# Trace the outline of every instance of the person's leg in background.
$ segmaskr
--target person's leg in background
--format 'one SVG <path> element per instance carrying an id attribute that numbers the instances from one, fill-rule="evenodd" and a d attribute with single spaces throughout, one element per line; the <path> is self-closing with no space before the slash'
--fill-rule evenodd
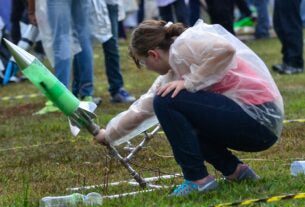
<path id="1" fill-rule="evenodd" d="M 305 0 L 301 0 L 301 17 L 303 25 L 304 28 L 305 26 Z"/>
<path id="2" fill-rule="evenodd" d="M 73 82 L 73 88 L 72 90 L 74 94 L 78 96 L 82 99 L 85 97 L 92 97 L 93 93 L 93 54 L 90 36 L 91 35 L 89 27 L 89 1 L 87 0 L 77 1 L 79 0 L 72 0 L 72 16 L 77 36 L 82 50 L 74 56 L 73 69 L 74 73 Z"/>
<path id="3" fill-rule="evenodd" d="M 175 12 L 176 18 L 177 18 L 177 22 L 180 22 L 187 26 L 189 26 L 189 19 L 190 21 L 189 14 L 189 9 L 184 0 L 176 0 L 173 4 Z"/>
<path id="4" fill-rule="evenodd" d="M 137 17 L 138 24 L 140 24 L 144 19 L 145 14 L 145 10 L 144 7 L 145 9 L 144 3 L 145 5 L 145 0 L 140 0 L 139 3 L 139 7 Z"/>
<path id="5" fill-rule="evenodd" d="M 211 18 L 211 23 L 214 24 L 219 24 L 221 25 L 227 30 L 233 34 L 235 34 L 234 29 L 233 31 L 234 11 L 234 0 L 206 0 L 206 1 L 208 8 L 208 12 Z"/>
<path id="6" fill-rule="evenodd" d="M 174 22 L 174 18 L 172 10 L 172 4 L 171 4 L 164 6 L 160 7 L 160 6 L 158 7 L 160 16 L 162 20 L 166 21 L 167 22 L 172 21 L 170 22 Z"/>
<path id="7" fill-rule="evenodd" d="M 26 11 L 26 6 L 23 0 L 13 0 L 12 3 L 12 8 L 10 20 L 11 22 L 11 35 L 12 41 L 14 44 L 18 44 L 19 39 L 20 41 L 21 35 L 20 26 L 20 22 L 23 16 L 25 9 Z"/>
<path id="8" fill-rule="evenodd" d="M 71 45 L 72 41 L 70 35 L 71 26 L 72 22 L 71 17 L 71 10 L 72 0 L 53 0 L 51 1 L 47 1 L 48 12 L 49 22 L 52 32 L 53 47 L 55 76 L 68 88 L 70 88 L 70 73 L 72 60 Z"/>
<path id="9" fill-rule="evenodd" d="M 258 39 L 265 38 L 269 38 L 270 36 L 269 32 L 270 26 L 269 12 L 268 9 L 269 0 L 254 0 L 254 2 L 253 2 L 256 8 L 257 12 L 257 20 L 255 32 L 255 38 Z"/>
<path id="10" fill-rule="evenodd" d="M 191 0 L 189 1 L 189 5 L 190 21 L 190 26 L 193 26 L 200 17 L 200 6 L 201 8 L 200 1 L 198 0 Z"/>
<path id="11" fill-rule="evenodd" d="M 124 20 L 120 21 L 118 23 L 118 38 L 122 39 L 123 40 L 127 40 L 127 37 L 124 24 L 123 25 Z"/>
<path id="12" fill-rule="evenodd" d="M 47 11 L 49 20 L 49 24 L 52 32 L 53 47 L 55 76 L 59 79 L 59 81 L 65 85 L 69 90 L 70 82 L 70 74 L 72 58 L 71 47 L 72 41 L 70 37 L 71 21 L 71 6 L 72 0 L 53 0 L 51 1 L 47 1 Z M 47 101 L 42 109 L 35 113 L 35 115 L 42 115 L 47 113 L 59 111 L 59 110 L 51 101 Z"/>
<path id="13" fill-rule="evenodd" d="M 113 5 L 107 4 L 108 11 L 111 24 L 112 36 L 109 40 L 103 43 L 103 48 L 105 59 L 106 72 L 107 78 L 109 85 L 109 91 L 112 98 L 111 101 L 116 103 L 125 102 L 132 102 L 136 99 L 128 93 L 125 89 L 123 89 L 124 84 L 122 74 L 121 75 L 120 57 L 118 45 L 118 5 Z"/>
<path id="14" fill-rule="evenodd" d="M 234 0 L 236 5 L 238 8 L 241 14 L 240 20 L 241 19 L 247 17 L 251 17 L 252 15 L 252 13 L 246 1 L 247 0 Z"/>
<path id="15" fill-rule="evenodd" d="M 274 28 L 279 39 L 281 41 L 283 58 L 282 59 L 283 63 L 278 65 L 273 65 L 273 70 L 281 74 L 294 74 L 298 73 L 303 72 L 304 61 L 303 58 L 303 33 L 302 22 L 300 12 L 300 8 L 301 0 L 275 0 L 274 5 L 274 15 L 273 20 L 274 24 Z"/>

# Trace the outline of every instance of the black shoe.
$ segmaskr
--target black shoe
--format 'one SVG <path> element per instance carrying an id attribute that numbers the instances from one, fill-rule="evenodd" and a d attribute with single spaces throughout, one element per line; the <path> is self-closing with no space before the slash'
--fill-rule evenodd
<path id="1" fill-rule="evenodd" d="M 273 65 L 272 67 L 273 71 L 278 72 L 280 74 L 286 74 L 290 75 L 291 74 L 296 74 L 301 73 L 305 70 L 301 67 L 296 67 L 290 66 L 286 64 L 276 64 L 278 65 Z"/>

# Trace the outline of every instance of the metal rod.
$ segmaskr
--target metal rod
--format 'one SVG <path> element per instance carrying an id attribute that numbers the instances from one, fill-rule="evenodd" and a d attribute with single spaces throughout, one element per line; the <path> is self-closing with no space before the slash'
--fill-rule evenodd
<path id="1" fill-rule="evenodd" d="M 145 146 L 147 145 L 147 144 L 151 139 L 158 131 L 161 128 L 159 127 L 161 126 L 157 125 L 154 130 L 150 133 L 144 132 L 145 134 L 145 136 L 142 142 L 132 150 L 128 156 L 124 159 L 127 162 L 129 162 L 132 158 L 133 157 Z"/>
<path id="2" fill-rule="evenodd" d="M 112 152 L 121 163 L 129 172 L 133 177 L 139 184 L 142 188 L 146 187 L 146 183 L 147 184 L 143 178 L 133 169 L 129 163 L 124 160 L 124 159 L 119 153 L 115 147 L 111 145 L 107 145 L 107 149 L 108 148 L 110 152 Z"/>
<path id="3" fill-rule="evenodd" d="M 139 184 L 142 188 L 145 188 L 147 186 L 147 182 L 140 176 L 138 172 L 133 169 L 129 163 L 129 161 L 131 158 L 133 156 L 143 147 L 154 134 L 153 133 L 149 134 L 146 133 L 146 136 L 139 146 L 136 147 L 126 158 L 122 157 L 116 148 L 110 144 L 107 144 L 106 146 L 111 154 L 113 154 L 129 172 L 132 176 Z M 97 125 L 88 117 L 88 119 L 86 125 L 87 130 L 94 136 L 96 136 L 98 133 L 100 129 L 101 128 Z M 159 126 L 157 126 L 153 132 L 156 133 L 159 128 Z"/>

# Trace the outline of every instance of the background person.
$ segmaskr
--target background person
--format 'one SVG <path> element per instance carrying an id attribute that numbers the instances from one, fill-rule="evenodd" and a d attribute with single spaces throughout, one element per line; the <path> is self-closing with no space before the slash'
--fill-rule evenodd
<path id="1" fill-rule="evenodd" d="M 281 64 L 273 65 L 273 70 L 281 74 L 295 74 L 303 72 L 304 68 L 303 51 L 303 32 L 302 21 L 300 11 L 301 0 L 275 0 L 274 5 L 274 14 L 273 18 L 274 26 L 275 31 L 282 45 L 282 54 L 283 56 Z"/>
<path id="2" fill-rule="evenodd" d="M 105 64 L 106 72 L 107 79 L 109 84 L 109 92 L 111 96 L 111 102 L 116 103 L 130 103 L 135 101 L 135 97 L 129 94 L 124 88 L 124 84 L 123 77 L 121 71 L 120 58 L 118 40 L 118 30 L 119 22 L 118 18 L 119 13 L 118 9 L 119 9 L 117 0 L 106 0 L 107 7 L 110 21 L 111 25 L 111 29 L 112 37 L 108 40 L 102 44 L 103 48 Z"/>
<path id="3" fill-rule="evenodd" d="M 80 1 L 76 0 L 55 0 L 49 1 L 41 0 L 37 1 L 33 0 L 28 0 L 31 7 L 31 11 L 35 10 L 35 12 L 31 12 L 30 20 L 31 20 L 33 24 L 37 21 L 39 30 L 41 33 L 41 37 L 43 42 L 43 46 L 50 61 L 54 65 L 55 75 L 67 88 L 70 88 L 71 70 L 72 63 L 77 64 L 73 72 L 75 76 L 74 79 L 78 82 L 73 85 L 73 93 L 82 100 L 92 101 L 93 89 L 93 53 L 91 43 L 91 34 L 89 26 L 89 0 L 84 0 Z M 40 115 L 51 112 L 60 111 L 52 102 L 47 101 L 44 107 L 34 114 Z M 47 31 L 47 24 L 49 27 L 49 31 Z M 37 15 L 33 18 L 33 14 Z M 76 41 L 79 44 L 75 44 Z"/>
<path id="4" fill-rule="evenodd" d="M 211 19 L 211 24 L 219 24 L 222 26 L 231 33 L 234 34 L 235 34 L 233 27 L 234 17 L 234 8 L 235 0 L 206 0 L 206 3 L 208 8 L 208 12 Z"/>

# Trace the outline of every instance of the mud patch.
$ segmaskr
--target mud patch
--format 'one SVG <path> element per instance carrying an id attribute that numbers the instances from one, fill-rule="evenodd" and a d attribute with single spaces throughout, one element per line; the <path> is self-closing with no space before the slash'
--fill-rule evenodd
<path id="1" fill-rule="evenodd" d="M 5 108 L 0 109 L 0 117 L 5 119 L 17 116 L 26 116 L 31 115 L 35 112 L 34 111 L 39 109 L 42 105 L 41 103 L 37 103 L 33 104 L 29 103 L 31 104 L 27 104 L 16 106 Z"/>

